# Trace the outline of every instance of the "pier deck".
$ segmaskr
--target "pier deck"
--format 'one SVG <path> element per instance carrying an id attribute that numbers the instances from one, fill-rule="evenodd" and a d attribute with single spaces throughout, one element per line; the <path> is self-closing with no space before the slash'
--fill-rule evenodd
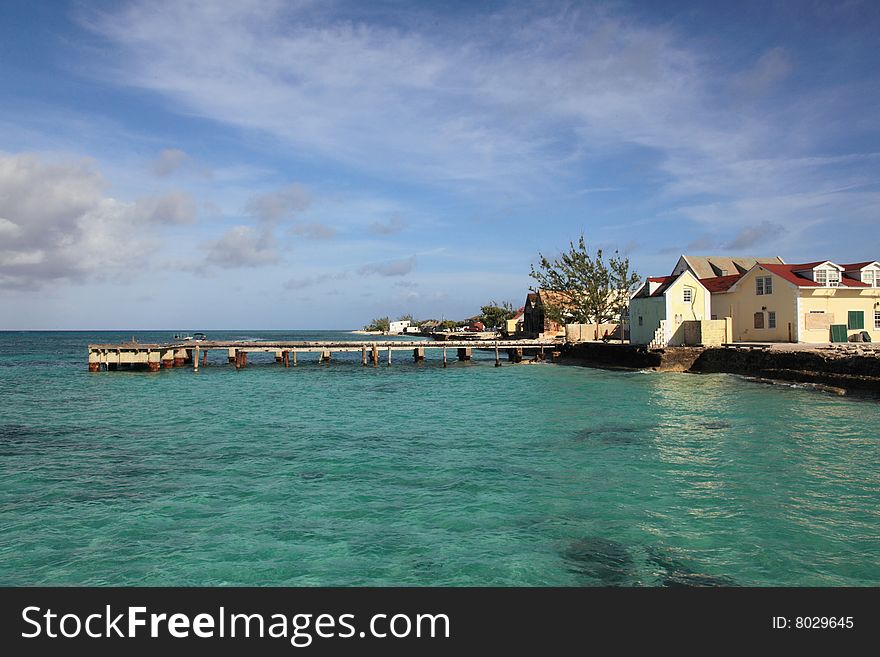
<path id="1" fill-rule="evenodd" d="M 511 362 L 521 362 L 526 349 L 534 351 L 539 358 L 543 358 L 545 350 L 551 354 L 559 348 L 560 343 L 546 340 L 452 340 L 439 342 L 423 340 L 411 341 L 332 341 L 324 342 L 302 341 L 179 341 L 152 344 L 132 342 L 109 344 L 88 344 L 89 371 L 115 370 L 121 367 L 144 367 L 152 371 L 192 364 L 193 370 L 198 371 L 200 363 L 207 364 L 208 351 L 220 351 L 226 353 L 228 363 L 234 364 L 237 370 L 247 366 L 247 353 L 274 353 L 276 362 L 286 367 L 297 366 L 297 356 L 301 354 L 317 354 L 320 362 L 330 362 L 333 353 L 361 353 L 362 365 L 378 365 L 381 352 L 387 355 L 387 364 L 391 365 L 393 351 L 411 351 L 414 361 L 424 361 L 426 350 L 441 350 L 443 367 L 447 364 L 447 350 L 455 348 L 458 361 L 470 361 L 473 349 L 495 350 L 495 366 L 500 366 L 500 353 L 503 349 Z"/>

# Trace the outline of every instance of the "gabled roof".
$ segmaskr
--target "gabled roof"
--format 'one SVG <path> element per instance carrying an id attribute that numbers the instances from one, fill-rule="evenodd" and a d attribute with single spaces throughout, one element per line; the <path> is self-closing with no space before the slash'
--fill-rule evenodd
<path id="1" fill-rule="evenodd" d="M 724 275 L 743 274 L 750 269 L 757 263 L 785 264 L 779 256 L 769 257 L 754 257 L 698 256 L 682 255 L 681 257 L 699 280 L 721 276 L 726 271 Z"/>
<path id="2" fill-rule="evenodd" d="M 667 283 L 678 277 L 676 276 L 664 276 L 660 277 L 648 277 L 646 283 L 642 284 L 632 297 L 633 299 L 638 298 L 646 298 L 652 296 L 656 296 L 656 292 L 667 287 L 668 287 Z M 660 288 L 657 289 L 653 295 L 650 292 L 650 283 L 656 283 L 660 284 Z"/>
<path id="3" fill-rule="evenodd" d="M 679 275 L 662 277 L 657 278 L 652 282 L 657 282 L 661 283 L 659 287 L 651 294 L 648 296 L 656 297 L 663 296 L 664 292 L 681 276 Z"/>
<path id="4" fill-rule="evenodd" d="M 821 261 L 814 263 L 785 265 L 763 264 L 759 266 L 779 276 L 785 280 L 799 287 L 825 287 L 825 286 L 798 274 L 796 272 L 809 270 L 828 261 Z M 841 276 L 840 287 L 871 287 L 864 283 Z"/>
<path id="5" fill-rule="evenodd" d="M 841 266 L 836 264 L 829 260 L 824 261 L 818 261 L 814 262 L 797 264 L 791 266 L 793 267 L 792 271 L 803 271 L 812 270 L 820 266 L 825 264 L 832 265 L 835 269 L 844 270 Z"/>
<path id="6" fill-rule="evenodd" d="M 844 264 L 840 265 L 844 270 L 845 272 L 858 271 L 872 265 L 880 266 L 880 262 L 876 261 L 867 261 L 858 263 Z"/>
<path id="7" fill-rule="evenodd" d="M 743 276 L 740 274 L 734 274 L 734 275 L 711 277 L 713 278 L 700 279 L 701 284 L 711 293 L 725 292 L 739 280 Z"/>

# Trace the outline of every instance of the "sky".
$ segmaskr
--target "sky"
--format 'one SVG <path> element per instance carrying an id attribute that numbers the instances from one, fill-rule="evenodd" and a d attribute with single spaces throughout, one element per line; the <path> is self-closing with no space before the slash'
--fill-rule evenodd
<path id="1" fill-rule="evenodd" d="M 643 277 L 669 274 L 680 254 L 782 256 L 787 262 L 880 260 L 880 3 L 868 1 L 710 2 L 348 2 L 295 0 L 54 2 L 4 0 L 0 34 L 0 329 L 356 329 L 375 317 L 464 318 L 491 300 L 522 305 L 539 252 L 552 257 L 583 234 L 591 249 L 620 250 Z"/>

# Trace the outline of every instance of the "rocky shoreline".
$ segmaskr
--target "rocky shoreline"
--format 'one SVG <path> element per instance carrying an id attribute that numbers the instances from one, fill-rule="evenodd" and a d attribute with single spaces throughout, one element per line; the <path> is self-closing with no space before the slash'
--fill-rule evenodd
<path id="1" fill-rule="evenodd" d="M 580 343 L 566 345 L 561 354 L 560 362 L 584 366 L 698 373 L 727 373 L 740 375 L 763 381 L 777 381 L 804 384 L 838 394 L 858 393 L 880 396 L 880 353 L 874 349 L 848 346 L 829 348 L 790 345 L 780 348 L 765 346 L 744 347 L 740 346 L 712 347 L 674 347 L 654 350 L 636 345 L 605 343 Z"/>

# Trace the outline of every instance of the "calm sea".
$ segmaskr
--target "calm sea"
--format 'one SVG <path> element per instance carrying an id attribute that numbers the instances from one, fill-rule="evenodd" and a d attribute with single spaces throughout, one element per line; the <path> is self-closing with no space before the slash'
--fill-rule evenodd
<path id="1" fill-rule="evenodd" d="M 218 351 L 197 375 L 187 367 L 169 371 L 88 373 L 86 344 L 138 337 L 141 342 L 168 340 L 174 333 L 0 333 L 0 585 L 666 585 L 694 583 L 756 585 L 880 585 L 880 404 L 795 388 L 759 384 L 731 376 L 606 371 L 549 364 L 493 367 L 493 353 L 476 354 L 474 362 L 441 368 L 435 351 L 421 365 L 396 352 L 394 366 L 361 367 L 357 353 L 324 366 L 302 356 L 296 369 L 276 366 L 271 356 L 251 355 L 247 369 L 236 372 Z M 349 333 L 212 332 L 209 338 L 358 339 Z"/>

